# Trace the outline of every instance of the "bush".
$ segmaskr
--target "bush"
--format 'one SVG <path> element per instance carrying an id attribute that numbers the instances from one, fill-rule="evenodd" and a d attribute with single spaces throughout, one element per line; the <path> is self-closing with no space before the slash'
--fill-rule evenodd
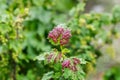
<path id="1" fill-rule="evenodd" d="M 10 79 L 17 80 L 43 80 L 56 79 L 54 80 L 60 79 L 83 80 L 92 68 L 94 68 L 97 60 L 101 54 L 100 48 L 104 45 L 107 44 L 111 44 L 113 39 L 119 36 L 118 30 L 116 26 L 116 24 L 120 22 L 119 18 L 120 14 L 120 9 L 118 6 L 114 8 L 112 12 L 110 13 L 84 13 L 85 1 L 61 0 L 17 0 L 19 1 L 13 0 L 1 0 L 0 3 L 0 11 L 1 9 L 0 16 L 0 70 L 0 79 L 3 80 L 12 80 Z M 62 25 L 65 26 L 70 29 L 72 35 L 68 44 L 63 47 L 66 47 L 61 49 L 58 45 L 53 45 L 48 41 L 48 37 L 49 31 L 50 31 L 56 26 L 60 24 L 64 24 Z M 54 51 L 55 50 L 59 52 L 62 51 L 61 53 L 67 53 L 64 55 L 68 58 L 64 58 L 60 63 L 54 64 L 48 65 L 45 56 L 46 54 L 50 55 L 49 53 Z M 73 61 L 78 61 L 79 65 L 79 72 L 71 72 L 68 67 L 64 69 L 64 74 L 62 71 L 62 65 L 61 63 L 66 64 L 66 60 L 64 63 L 64 59 L 69 59 Z"/>

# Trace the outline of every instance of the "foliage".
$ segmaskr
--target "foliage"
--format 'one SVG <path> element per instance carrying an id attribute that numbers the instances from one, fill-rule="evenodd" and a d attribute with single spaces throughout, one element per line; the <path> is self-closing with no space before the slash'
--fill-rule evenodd
<path id="1" fill-rule="evenodd" d="M 120 78 L 119 74 L 120 76 L 120 67 L 119 69 L 120 66 L 119 65 L 115 65 L 117 66 L 114 66 L 107 71 L 106 71 L 104 76 L 104 80 L 119 80 Z"/>
<path id="2" fill-rule="evenodd" d="M 0 0 L 0 11 L 1 9 L 0 16 L 0 79 L 3 80 L 12 80 L 10 79 L 17 80 L 42 80 L 40 79 L 46 80 L 51 78 L 58 79 L 61 74 L 61 67 L 59 63 L 53 66 L 49 67 L 48 66 L 47 62 L 41 61 L 42 60 L 47 60 L 43 56 L 50 53 L 50 51 L 56 50 L 52 48 L 56 48 L 58 51 L 61 50 L 59 46 L 51 45 L 47 38 L 49 38 L 47 36 L 50 30 L 55 26 L 62 23 L 66 25 L 71 31 L 72 36 L 69 44 L 64 47 L 67 47 L 62 50 L 63 51 L 64 51 L 68 54 L 64 54 L 68 57 L 71 57 L 72 60 L 73 55 L 74 56 L 80 59 L 81 62 L 86 63 L 85 65 L 80 65 L 80 72 L 79 72 L 75 74 L 70 71 L 72 70 L 65 69 L 65 73 L 63 74 L 64 78 L 68 78 L 70 76 L 75 79 L 77 80 L 75 76 L 78 74 L 80 78 L 85 78 L 85 76 L 90 70 L 89 71 L 89 66 L 90 66 L 94 67 L 97 59 L 98 59 L 101 54 L 100 49 L 103 45 L 112 43 L 112 40 L 118 36 L 116 24 L 120 22 L 119 18 L 120 14 L 120 9 L 118 6 L 114 8 L 112 12 L 110 13 L 84 13 L 85 2 L 74 0 Z M 63 77 L 61 77 L 61 79 L 63 80 Z M 56 71 L 56 73 L 53 72 Z M 54 76 L 51 75 L 54 74 Z M 67 73 L 72 73 L 70 74 Z"/>

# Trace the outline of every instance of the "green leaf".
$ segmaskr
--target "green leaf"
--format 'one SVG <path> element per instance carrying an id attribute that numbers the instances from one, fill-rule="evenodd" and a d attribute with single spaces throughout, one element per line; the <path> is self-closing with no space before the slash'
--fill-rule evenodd
<path id="1" fill-rule="evenodd" d="M 81 58 L 80 59 L 80 63 L 82 64 L 86 64 L 86 63 L 85 59 Z"/>
<path id="2" fill-rule="evenodd" d="M 85 3 L 81 2 L 83 3 L 79 3 L 78 7 L 77 5 L 77 10 L 84 11 Z"/>
<path id="3" fill-rule="evenodd" d="M 49 20 L 50 21 L 52 17 L 52 13 L 49 11 L 45 10 L 41 7 L 32 7 L 30 10 L 30 16 L 32 20 L 37 19 L 43 23 L 47 24 L 48 22 L 49 24 Z"/>
<path id="4" fill-rule="evenodd" d="M 54 16 L 53 24 L 54 22 L 57 26 L 57 24 L 65 23 L 67 20 L 67 15 L 63 14 L 58 15 Z"/>
<path id="5" fill-rule="evenodd" d="M 61 71 L 62 68 L 61 63 L 56 63 L 54 66 L 54 70 L 57 71 Z"/>
<path id="6" fill-rule="evenodd" d="M 42 79 L 43 80 L 50 80 L 52 77 L 54 72 L 52 71 L 50 72 L 49 72 L 45 74 L 44 75 Z"/>
<path id="7" fill-rule="evenodd" d="M 41 54 L 34 59 L 35 60 L 41 61 L 45 60 L 45 56 L 49 53 L 43 53 Z"/>
<path id="8" fill-rule="evenodd" d="M 75 3 L 73 2 L 75 1 L 69 0 L 55 0 L 55 8 L 54 6 L 55 9 L 60 11 L 63 12 L 64 11 L 65 12 L 72 8 Z"/>
<path id="9" fill-rule="evenodd" d="M 65 48 L 63 50 L 62 48 L 62 53 L 69 53 L 71 51 L 69 49 Z"/>
<path id="10" fill-rule="evenodd" d="M 1 23 L 0 24 L 0 33 L 5 34 L 11 30 L 11 27 L 10 29 L 9 25 Z"/>
<path id="11" fill-rule="evenodd" d="M 68 79 L 71 75 L 72 77 L 72 71 L 70 69 L 66 68 L 65 67 L 63 75 L 65 79 Z"/>
<path id="12" fill-rule="evenodd" d="M 56 79 L 57 77 L 57 79 L 60 78 L 61 74 L 60 72 L 56 72 L 53 77 Z"/>
<path id="13" fill-rule="evenodd" d="M 43 4 L 45 0 L 32 0 L 33 2 L 36 6 L 40 6 L 43 5 Z"/>

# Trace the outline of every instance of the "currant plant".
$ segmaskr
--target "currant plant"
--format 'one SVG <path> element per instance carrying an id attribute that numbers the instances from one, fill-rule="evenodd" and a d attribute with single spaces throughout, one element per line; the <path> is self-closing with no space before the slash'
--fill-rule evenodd
<path id="1" fill-rule="evenodd" d="M 3 80 L 7 80 L 9 79 L 16 80 L 16 77 L 19 70 L 19 66 L 18 66 L 20 63 L 21 62 L 20 59 L 19 55 L 22 53 L 22 44 L 24 39 L 23 32 L 23 24 L 24 18 L 27 14 L 26 11 L 27 13 L 26 9 L 24 9 L 16 11 L 17 12 L 16 14 L 13 10 L 13 13 L 10 13 L 9 9 L 7 7 L 7 5 L 4 10 L 3 8 L 3 12 L 0 13 L 1 14 L 0 19 L 0 79 Z M 3 1 L 3 2 L 7 2 L 5 1 Z M 2 0 L 1 2 L 2 4 Z M 8 10 L 6 10 L 7 8 Z"/>
<path id="2" fill-rule="evenodd" d="M 120 21 L 119 16 L 120 18 L 120 7 L 118 6 L 115 7 L 112 12 L 108 13 L 97 13 L 93 12 L 85 13 L 84 14 L 85 0 L 0 0 L 0 11 L 1 9 L 0 16 L 0 80 L 25 80 L 23 79 L 32 80 L 42 80 L 40 79 L 47 80 L 52 79 L 56 80 L 60 79 L 65 80 L 81 80 L 85 78 L 88 74 L 88 72 L 93 72 L 90 70 L 94 70 L 96 63 L 97 59 L 101 56 L 101 52 L 100 49 L 105 45 L 111 45 L 112 41 L 119 36 L 118 29 L 119 31 L 118 24 Z M 37 57 L 38 55 L 37 60 L 33 60 Z M 53 26 L 58 25 L 55 27 Z"/>
<path id="3" fill-rule="evenodd" d="M 75 57 L 71 56 L 73 57 L 67 57 L 67 54 L 70 53 L 70 52 L 71 51 L 64 47 L 69 43 L 69 40 L 72 35 L 71 36 L 71 31 L 66 27 L 64 26 L 66 25 L 59 24 L 61 25 L 57 25 L 53 30 L 49 32 L 48 37 L 49 41 L 54 45 L 59 47 L 60 50 L 56 49 L 56 48 L 51 51 L 51 52 L 46 53 L 44 54 L 46 55 L 42 56 L 41 55 L 37 57 L 38 59 L 42 57 L 45 58 L 42 60 L 44 60 L 44 64 L 51 68 L 52 74 L 49 76 L 45 76 L 50 73 L 51 72 L 49 72 L 43 76 L 42 80 L 45 80 L 49 78 L 50 79 L 65 79 L 74 80 L 72 79 L 77 80 L 83 80 L 84 78 L 84 73 L 82 69 L 81 64 L 85 64 L 85 61 L 81 59 L 74 56 Z"/>
<path id="4" fill-rule="evenodd" d="M 42 54 L 36 58 L 39 60 L 45 60 L 45 63 L 43 64 L 50 64 L 46 62 L 50 62 L 54 64 L 49 65 L 47 66 L 51 66 L 50 72 L 52 69 L 52 72 L 44 74 L 43 79 L 43 80 L 47 78 L 44 77 L 48 77 L 50 79 L 56 79 L 55 75 L 59 76 L 57 78 L 64 79 L 80 80 L 84 80 L 86 75 L 90 72 L 94 70 L 96 63 L 96 61 L 101 55 L 102 54 L 100 48 L 101 48 L 105 45 L 111 45 L 111 44 L 113 40 L 114 39 L 119 37 L 119 34 L 116 29 L 118 28 L 116 27 L 115 27 L 119 22 L 118 20 L 116 23 L 116 19 L 113 17 L 115 16 L 114 12 L 118 12 L 115 8 L 112 15 L 107 13 L 101 14 L 103 13 L 93 13 L 75 14 L 77 13 L 76 10 L 78 10 L 78 6 L 81 6 L 84 8 L 84 2 L 82 5 L 82 3 L 75 7 L 73 8 L 71 18 L 68 22 L 67 25 L 71 31 L 73 35 L 71 37 L 69 46 L 67 45 L 70 50 L 66 49 L 66 47 L 64 51 L 64 45 L 65 44 L 68 43 L 70 35 L 65 37 L 64 40 L 62 35 L 61 37 L 59 34 L 60 33 L 65 30 L 61 28 L 59 24 L 57 27 L 56 27 L 49 33 L 48 38 L 52 44 L 56 46 L 61 52 L 58 51 L 59 50 L 54 49 L 53 52 L 47 54 L 46 52 L 44 55 L 44 56 L 48 55 L 47 59 L 42 56 L 43 54 Z M 54 67 L 55 66 L 54 61 L 55 63 L 57 58 L 57 61 L 64 61 L 58 64 L 61 66 L 63 70 L 60 69 L 60 68 L 57 69 L 61 71 L 58 73 L 55 72 Z M 75 59 L 75 62 L 79 63 L 79 68 L 75 66 L 74 61 Z M 68 50 L 69 54 L 62 55 L 63 52 Z M 83 11 L 83 9 L 79 9 L 78 13 L 79 12 Z M 73 58 L 72 57 L 69 56 L 78 56 Z M 68 56 L 67 59 L 65 59 L 66 55 Z M 55 53 L 57 55 L 59 56 L 55 56 L 54 56 Z M 50 78 L 48 74 L 52 74 L 50 76 Z M 63 40 L 65 41 L 63 45 Z M 60 48 L 57 46 L 60 45 Z M 62 53 L 60 54 L 58 55 L 58 53 Z M 82 63 L 84 64 L 86 65 L 82 65 Z M 70 64 L 74 64 L 74 66 L 72 65 Z M 109 25 L 113 25 L 110 27 L 109 26 L 111 26 Z M 72 70 L 73 72 L 73 73 L 71 72 Z M 62 74 L 59 73 L 64 73 Z M 109 28 L 109 31 L 108 28 L 109 27 Z M 61 72 L 62 70 L 63 72 Z M 56 53 L 57 51 L 57 54 Z M 66 69 L 63 69 L 64 68 Z M 81 72 L 78 72 L 79 71 Z M 71 73 L 73 74 L 70 74 Z"/>

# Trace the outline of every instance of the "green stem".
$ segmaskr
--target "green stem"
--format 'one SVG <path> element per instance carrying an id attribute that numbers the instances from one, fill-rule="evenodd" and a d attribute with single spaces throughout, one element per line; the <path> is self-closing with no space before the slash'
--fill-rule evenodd
<path id="1" fill-rule="evenodd" d="M 63 52 L 63 46 L 60 46 L 61 52 L 64 59 L 66 58 L 66 57 Z"/>
<path id="2" fill-rule="evenodd" d="M 63 48 L 60 44 L 60 46 L 61 52 Z"/>

